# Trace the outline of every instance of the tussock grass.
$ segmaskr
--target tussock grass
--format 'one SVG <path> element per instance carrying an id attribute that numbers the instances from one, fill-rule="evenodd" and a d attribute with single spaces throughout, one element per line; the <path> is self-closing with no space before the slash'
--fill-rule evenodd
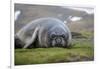
<path id="1" fill-rule="evenodd" d="M 52 48 L 41 48 L 27 49 L 15 49 L 15 65 L 19 65 L 32 64 L 36 64 L 51 63 L 66 62 L 70 62 L 81 61 L 90 61 L 94 59 L 93 55 L 94 57 L 94 51 L 93 53 L 94 49 L 92 45 L 92 44 L 89 43 L 89 41 L 76 41 L 78 42 L 74 42 L 73 45 L 74 45 L 73 47 L 69 49 L 65 48 L 56 48 L 58 47 Z"/>

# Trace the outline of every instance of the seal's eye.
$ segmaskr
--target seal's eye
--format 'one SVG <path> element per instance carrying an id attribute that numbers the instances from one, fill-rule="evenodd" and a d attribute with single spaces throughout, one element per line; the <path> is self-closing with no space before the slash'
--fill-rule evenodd
<path id="1" fill-rule="evenodd" d="M 61 37 L 65 38 L 65 35 L 63 34 L 62 33 Z"/>
<path id="2" fill-rule="evenodd" d="M 57 36 L 54 34 L 52 34 L 51 37 L 54 38 Z"/>

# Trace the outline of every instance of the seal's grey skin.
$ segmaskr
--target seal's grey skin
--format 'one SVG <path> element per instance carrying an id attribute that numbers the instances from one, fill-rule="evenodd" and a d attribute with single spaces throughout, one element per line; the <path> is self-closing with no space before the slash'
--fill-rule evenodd
<path id="1" fill-rule="evenodd" d="M 43 18 L 37 19 L 29 23 L 20 30 L 16 35 L 17 39 L 18 37 L 20 41 L 23 42 L 24 46 L 22 46 L 22 48 L 26 48 L 30 47 L 31 44 L 34 48 L 34 42 L 37 42 L 38 44 L 37 48 L 38 47 L 57 47 L 55 46 L 60 47 L 69 47 L 71 43 L 71 33 L 69 29 L 61 20 L 55 18 L 51 18 L 49 17 L 47 18 Z M 16 40 L 15 41 L 16 43 Z"/>

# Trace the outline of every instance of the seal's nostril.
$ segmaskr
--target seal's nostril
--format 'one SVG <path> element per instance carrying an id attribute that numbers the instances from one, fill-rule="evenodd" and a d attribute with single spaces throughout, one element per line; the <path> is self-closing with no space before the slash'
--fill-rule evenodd
<path id="1" fill-rule="evenodd" d="M 62 40 L 59 38 L 57 38 L 56 41 L 57 44 L 61 44 Z"/>

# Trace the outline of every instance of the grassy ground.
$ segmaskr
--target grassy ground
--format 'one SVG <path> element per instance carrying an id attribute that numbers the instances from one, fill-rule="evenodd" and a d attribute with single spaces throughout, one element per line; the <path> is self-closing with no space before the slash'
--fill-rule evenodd
<path id="1" fill-rule="evenodd" d="M 28 49 L 15 49 L 15 65 L 20 65 L 33 64 L 37 64 L 48 63 L 52 63 L 65 62 L 69 62 L 84 61 L 90 61 L 94 59 L 94 53 L 93 42 L 90 41 L 92 40 L 84 39 L 78 39 L 76 40 L 77 39 L 73 40 L 73 47 L 69 49 L 65 48 L 56 48 L 58 47 L 54 48 L 42 48 Z"/>

